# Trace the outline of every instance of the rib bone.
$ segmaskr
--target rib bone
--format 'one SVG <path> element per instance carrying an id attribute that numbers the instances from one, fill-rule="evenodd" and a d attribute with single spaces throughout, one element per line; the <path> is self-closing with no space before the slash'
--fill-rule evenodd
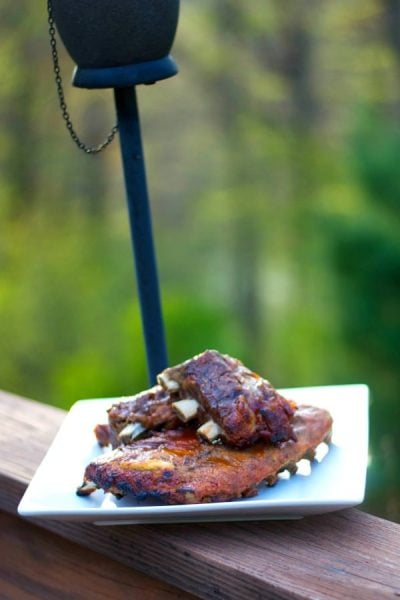
<path id="1" fill-rule="evenodd" d="M 146 428 L 139 422 L 134 423 L 130 423 L 124 427 L 118 435 L 118 436 L 123 443 L 129 443 L 129 442 L 139 438 L 141 436 L 146 432 Z"/>
<path id="2" fill-rule="evenodd" d="M 179 386 L 178 382 L 173 379 L 170 377 L 164 372 L 157 376 L 157 381 L 159 385 L 160 385 L 166 390 L 170 392 L 174 392 L 178 391 L 180 386 Z"/>
<path id="3" fill-rule="evenodd" d="M 188 398 L 175 402 L 171 404 L 181 420 L 185 423 L 196 417 L 199 408 L 199 404 L 196 399 Z"/>
<path id="4" fill-rule="evenodd" d="M 97 486 L 94 482 L 90 481 L 84 481 L 82 485 L 78 488 L 76 492 L 78 496 L 87 496 L 96 491 L 97 487 Z"/>
<path id="5" fill-rule="evenodd" d="M 221 434 L 223 431 L 216 422 L 211 419 L 205 423 L 197 429 L 197 433 L 202 437 L 206 439 L 210 442 L 214 442 Z"/>

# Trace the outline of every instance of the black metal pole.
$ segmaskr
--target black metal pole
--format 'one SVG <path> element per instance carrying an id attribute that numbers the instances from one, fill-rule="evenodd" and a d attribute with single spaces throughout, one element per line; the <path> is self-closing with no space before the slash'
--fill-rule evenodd
<path id="1" fill-rule="evenodd" d="M 127 199 L 133 249 L 134 249 L 137 284 L 142 316 L 143 329 L 145 341 L 149 378 L 152 386 L 156 381 L 156 375 L 165 368 L 168 364 L 164 329 L 152 229 L 151 216 L 147 188 L 144 157 L 142 147 L 138 107 L 135 87 L 121 87 L 114 90 Z"/>

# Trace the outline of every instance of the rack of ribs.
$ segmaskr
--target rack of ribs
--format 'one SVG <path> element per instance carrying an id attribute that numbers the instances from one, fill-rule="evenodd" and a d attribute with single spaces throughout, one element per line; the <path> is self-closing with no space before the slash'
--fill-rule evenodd
<path id="1" fill-rule="evenodd" d="M 208 350 L 176 366 L 165 369 L 158 377 L 158 383 L 168 392 L 178 395 L 196 406 L 194 414 L 198 417 L 201 413 L 202 426 L 197 431 L 210 441 L 220 438 L 224 443 L 240 448 L 251 445 L 260 440 L 274 444 L 280 443 L 294 438 L 291 422 L 294 414 L 295 404 L 282 397 L 268 381 L 246 367 L 238 360 L 213 350 Z M 174 403 L 175 410 L 180 407 L 180 402 Z"/>
<path id="2" fill-rule="evenodd" d="M 181 364 L 164 370 L 158 377 L 159 384 L 147 391 L 114 404 L 108 412 L 108 425 L 98 425 L 94 430 L 100 445 L 105 446 L 111 443 L 114 448 L 149 434 L 153 430 L 176 427 L 179 422 L 193 422 L 197 427 L 197 434 L 211 442 L 220 439 L 225 443 L 235 447 L 246 447 L 261 439 L 274 445 L 293 438 L 292 420 L 295 404 L 282 397 L 267 380 L 247 368 L 238 360 L 213 350 L 208 350 Z"/>
<path id="3" fill-rule="evenodd" d="M 108 411 L 108 424 L 100 424 L 96 426 L 94 431 L 100 446 L 106 446 L 110 444 L 115 448 L 120 445 L 129 443 L 145 435 L 150 431 L 156 430 L 162 427 L 167 429 L 177 426 L 180 422 L 173 408 L 174 395 L 166 391 L 161 386 L 157 385 L 150 389 L 133 396 L 127 397 L 120 401 L 113 404 Z"/>
<path id="4" fill-rule="evenodd" d="M 211 444 L 199 438 L 194 427 L 183 426 L 179 429 L 155 433 L 150 438 L 138 440 L 127 446 L 122 446 L 90 463 L 85 470 L 84 482 L 78 490 L 78 495 L 87 495 L 99 488 L 120 497 L 130 494 L 139 499 L 153 498 L 167 504 L 186 504 L 227 501 L 255 495 L 259 484 L 264 481 L 271 485 L 276 481 L 279 472 L 285 469 L 295 472 L 297 462 L 303 458 L 311 459 L 315 448 L 329 437 L 332 425 L 332 418 L 326 410 L 310 406 L 299 406 L 293 416 L 293 433 L 292 438 L 276 447 L 261 440 L 251 446 L 239 449 L 220 444 Z"/>

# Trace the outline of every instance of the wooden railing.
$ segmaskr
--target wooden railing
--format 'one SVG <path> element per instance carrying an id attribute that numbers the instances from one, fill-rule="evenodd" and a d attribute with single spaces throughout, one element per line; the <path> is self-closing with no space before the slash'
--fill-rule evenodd
<path id="1" fill-rule="evenodd" d="M 274 599 L 322 599 L 393 600 L 400 595 L 400 526 L 353 509 L 326 515 L 310 517 L 297 521 L 269 521 L 228 523 L 97 527 L 90 524 L 44 520 L 32 524 L 15 516 L 18 503 L 32 476 L 49 446 L 65 415 L 64 411 L 0 391 L 0 437 L 1 447 L 0 470 L 0 553 L 0 596 L 7 598 L 100 598 L 139 597 L 144 600 L 200 597 L 206 599 L 231 600 Z"/>

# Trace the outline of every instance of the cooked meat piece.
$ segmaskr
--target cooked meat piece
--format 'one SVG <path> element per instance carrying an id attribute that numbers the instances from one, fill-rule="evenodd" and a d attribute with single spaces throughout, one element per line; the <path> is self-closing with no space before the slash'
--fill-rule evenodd
<path id="1" fill-rule="evenodd" d="M 118 447 L 123 443 L 121 439 L 117 433 L 111 428 L 109 424 L 99 424 L 95 426 L 94 431 L 95 436 L 98 442 L 101 447 L 106 447 L 110 445 L 114 448 Z"/>
<path id="2" fill-rule="evenodd" d="M 153 430 L 178 427 L 179 421 L 186 422 L 196 420 L 199 435 L 212 442 L 219 437 L 227 443 L 239 447 L 250 445 L 260 439 L 276 444 L 291 438 L 293 434 L 291 424 L 294 405 L 279 395 L 270 383 L 243 366 L 241 362 L 226 355 L 222 355 L 215 351 L 207 351 L 180 365 L 165 370 L 159 377 L 161 384 L 134 396 L 125 398 L 114 404 L 108 412 L 109 425 L 98 425 L 95 429 L 96 438 L 102 447 L 111 443 L 114 448 L 149 434 Z"/>
<path id="3" fill-rule="evenodd" d="M 165 391 L 161 386 L 157 385 L 148 390 L 131 397 L 127 397 L 116 403 L 114 403 L 108 411 L 108 416 L 110 432 L 110 438 L 113 448 L 123 443 L 128 443 L 133 440 L 144 434 L 145 431 L 154 430 L 161 427 L 171 428 L 178 425 L 179 421 L 172 405 L 174 398 L 170 393 Z M 96 437 L 102 446 L 103 431 L 95 429 Z"/>
<path id="4" fill-rule="evenodd" d="M 213 350 L 208 350 L 177 366 L 165 369 L 158 377 L 159 383 L 168 391 L 196 399 L 213 421 L 200 429 L 199 433 L 210 439 L 219 436 L 225 443 L 238 447 L 248 446 L 261 439 L 274 444 L 293 439 L 292 419 L 295 405 L 284 398 L 275 390 L 269 382 L 247 368 L 238 360 Z"/>
<path id="5" fill-rule="evenodd" d="M 100 446 L 105 447 L 111 444 L 111 430 L 109 425 L 107 424 L 99 424 L 95 426 L 94 432 L 97 440 Z"/>
<path id="6" fill-rule="evenodd" d="M 151 497 L 167 504 L 186 504 L 227 501 L 256 494 L 258 484 L 265 480 L 271 484 L 275 481 L 278 473 L 286 468 L 294 472 L 294 465 L 302 458 L 309 455 L 317 446 L 329 436 L 333 420 L 326 410 L 302 405 L 295 413 L 293 425 L 297 441 L 290 440 L 277 447 L 261 441 L 251 447 L 239 450 L 219 444 L 212 445 L 199 439 L 194 428 L 185 427 L 180 430 L 166 431 L 117 449 L 98 458 L 88 465 L 85 472 L 83 485 L 77 491 L 78 495 L 87 495 L 97 488 L 121 496 L 132 494 L 139 499 Z"/>

